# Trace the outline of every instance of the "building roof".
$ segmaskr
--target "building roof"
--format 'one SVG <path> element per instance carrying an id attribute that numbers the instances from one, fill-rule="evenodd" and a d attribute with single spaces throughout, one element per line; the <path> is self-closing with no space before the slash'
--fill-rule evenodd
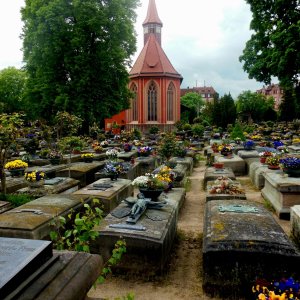
<path id="1" fill-rule="evenodd" d="M 174 77 L 182 79 L 182 77 L 175 69 L 172 65 L 168 58 L 159 44 L 156 39 L 154 34 L 151 34 L 148 40 L 137 59 L 129 73 L 130 78 L 138 76 L 153 76 L 157 75 L 162 76 L 167 76 Z"/>
<path id="2" fill-rule="evenodd" d="M 162 22 L 159 17 L 158 14 L 155 2 L 155 0 L 149 0 L 147 15 L 145 21 L 144 20 L 143 25 L 150 23 L 163 25 Z"/>
<path id="3" fill-rule="evenodd" d="M 181 89 L 181 97 L 188 93 L 194 92 L 200 94 L 211 94 L 211 98 L 216 92 L 212 86 L 209 87 L 205 86 L 203 87 L 195 87 L 191 88 Z"/>

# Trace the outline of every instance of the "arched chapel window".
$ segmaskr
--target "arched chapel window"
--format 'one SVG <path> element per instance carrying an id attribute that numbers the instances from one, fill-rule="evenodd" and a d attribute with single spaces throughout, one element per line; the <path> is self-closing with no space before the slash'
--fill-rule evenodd
<path id="1" fill-rule="evenodd" d="M 138 121 L 138 97 L 137 88 L 136 84 L 133 84 L 131 88 L 132 93 L 133 91 L 133 96 L 131 105 L 132 111 L 132 121 Z"/>
<path id="2" fill-rule="evenodd" d="M 175 87 L 173 83 L 170 83 L 167 92 L 167 121 L 173 121 L 174 119 L 174 112 L 175 94 Z"/>
<path id="3" fill-rule="evenodd" d="M 157 121 L 157 88 L 154 82 L 151 82 L 151 83 L 148 89 L 148 121 Z"/>

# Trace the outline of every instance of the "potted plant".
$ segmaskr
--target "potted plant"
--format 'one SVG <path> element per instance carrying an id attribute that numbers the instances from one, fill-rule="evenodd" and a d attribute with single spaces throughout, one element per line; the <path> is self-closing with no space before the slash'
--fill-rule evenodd
<path id="1" fill-rule="evenodd" d="M 268 157 L 267 158 L 265 162 L 269 165 L 268 166 L 269 169 L 273 169 L 275 170 L 280 168 L 279 164 L 280 162 L 280 160 L 278 156 L 270 156 Z"/>
<path id="2" fill-rule="evenodd" d="M 55 151 L 54 149 L 50 151 L 48 155 L 48 159 L 49 159 L 52 165 L 56 165 L 60 164 L 60 162 L 62 158 L 62 153 L 60 151 L 56 150 Z"/>
<path id="3" fill-rule="evenodd" d="M 288 157 L 280 159 L 280 162 L 283 168 L 283 171 L 291 177 L 300 177 L 300 159 L 299 157 L 291 156 L 293 157 Z"/>
<path id="4" fill-rule="evenodd" d="M 106 151 L 106 155 L 109 160 L 112 161 L 117 161 L 119 152 L 118 149 L 114 148 L 112 149 L 110 149 Z"/>
<path id="5" fill-rule="evenodd" d="M 246 140 L 248 141 L 244 142 L 244 150 L 245 150 L 249 151 L 254 149 L 255 144 L 254 141 L 250 140 Z"/>
<path id="6" fill-rule="evenodd" d="M 260 158 L 260 162 L 263 164 L 267 163 L 266 162 L 266 159 L 269 157 L 273 156 L 273 153 L 269 151 L 264 151 L 259 153 Z"/>
<path id="7" fill-rule="evenodd" d="M 89 163 L 89 162 L 93 162 L 94 154 L 90 153 L 83 153 L 82 155 L 81 153 L 81 158 L 82 158 L 84 162 Z"/>
<path id="8" fill-rule="evenodd" d="M 132 148 L 132 145 L 129 143 L 124 143 L 123 146 L 123 150 L 126 152 L 130 152 Z"/>
<path id="9" fill-rule="evenodd" d="M 117 180 L 120 174 L 125 174 L 128 170 L 129 168 L 124 165 L 123 163 L 119 162 L 112 162 L 112 161 L 105 164 L 104 170 L 108 177 L 112 180 Z"/>
<path id="10" fill-rule="evenodd" d="M 44 149 L 42 149 L 39 153 L 39 157 L 42 159 L 47 159 L 49 154 L 51 150 L 46 148 Z"/>
<path id="11" fill-rule="evenodd" d="M 21 160 L 16 160 L 8 162 L 5 165 L 5 169 L 9 170 L 9 171 L 13 177 L 16 176 L 16 177 L 21 176 L 23 176 L 26 168 L 28 167 L 28 164 L 25 162 Z"/>
<path id="12" fill-rule="evenodd" d="M 152 152 L 152 148 L 148 146 L 144 146 L 142 147 L 138 147 L 138 156 L 148 157 L 151 153 Z"/>
<path id="13" fill-rule="evenodd" d="M 219 146 L 219 150 L 221 154 L 222 155 L 226 157 L 231 157 L 233 153 L 233 146 L 229 144 L 224 144 Z"/>
<path id="14" fill-rule="evenodd" d="M 35 188 L 40 187 L 44 185 L 45 173 L 40 171 L 33 171 L 31 172 L 26 172 L 24 177 L 29 186 Z"/>

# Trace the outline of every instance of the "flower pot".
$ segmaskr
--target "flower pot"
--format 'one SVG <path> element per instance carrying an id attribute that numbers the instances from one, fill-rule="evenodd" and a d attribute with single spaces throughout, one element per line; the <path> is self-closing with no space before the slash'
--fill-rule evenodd
<path id="1" fill-rule="evenodd" d="M 13 169 L 9 170 L 10 173 L 12 177 L 17 177 L 24 176 L 25 170 L 25 168 L 20 168 L 18 169 Z"/>
<path id="2" fill-rule="evenodd" d="M 141 188 L 139 189 L 142 194 L 143 194 L 145 198 L 149 198 L 153 201 L 158 201 L 158 198 L 164 190 L 165 189 L 158 189 L 154 190 L 150 189 L 145 189 Z"/>
<path id="3" fill-rule="evenodd" d="M 118 179 L 119 175 L 120 174 L 109 174 L 107 175 L 108 177 L 109 178 L 112 180 L 110 181 L 116 181 Z"/>
<path id="4" fill-rule="evenodd" d="M 300 169 L 299 169 L 283 168 L 283 172 L 287 174 L 288 174 L 289 177 L 300 177 Z"/>
<path id="5" fill-rule="evenodd" d="M 51 158 L 50 161 L 51 164 L 54 165 L 59 165 L 60 163 L 60 158 Z"/>
<path id="6" fill-rule="evenodd" d="M 223 169 L 224 167 L 224 163 L 214 163 L 213 165 L 215 169 Z"/>
<path id="7" fill-rule="evenodd" d="M 267 157 L 260 157 L 260 163 L 265 164 L 266 160 Z"/>
<path id="8" fill-rule="evenodd" d="M 31 188 L 39 188 L 43 186 L 44 184 L 44 180 L 41 180 L 37 181 L 27 181 L 28 186 Z"/>
<path id="9" fill-rule="evenodd" d="M 87 158 L 83 158 L 83 160 L 85 163 L 89 163 L 93 162 L 93 158 L 91 157 L 85 157 Z"/>
<path id="10" fill-rule="evenodd" d="M 280 169 L 280 166 L 278 165 L 268 165 L 268 168 L 272 170 L 276 170 Z"/>

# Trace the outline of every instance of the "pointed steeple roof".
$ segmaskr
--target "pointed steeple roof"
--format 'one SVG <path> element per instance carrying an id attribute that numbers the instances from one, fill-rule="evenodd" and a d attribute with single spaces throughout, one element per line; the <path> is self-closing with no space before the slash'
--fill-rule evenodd
<path id="1" fill-rule="evenodd" d="M 156 6 L 155 1 L 156 0 L 149 0 L 147 15 L 145 20 L 143 24 L 143 25 L 151 23 L 152 24 L 160 24 L 162 26 L 163 24 L 158 15 Z"/>
<path id="2" fill-rule="evenodd" d="M 178 73 L 172 65 L 168 58 L 159 44 L 156 39 L 154 34 L 151 34 L 148 40 L 137 59 L 131 70 L 129 74 L 130 78 L 141 76 L 167 76 L 179 78 L 182 80 L 182 76 Z"/>

